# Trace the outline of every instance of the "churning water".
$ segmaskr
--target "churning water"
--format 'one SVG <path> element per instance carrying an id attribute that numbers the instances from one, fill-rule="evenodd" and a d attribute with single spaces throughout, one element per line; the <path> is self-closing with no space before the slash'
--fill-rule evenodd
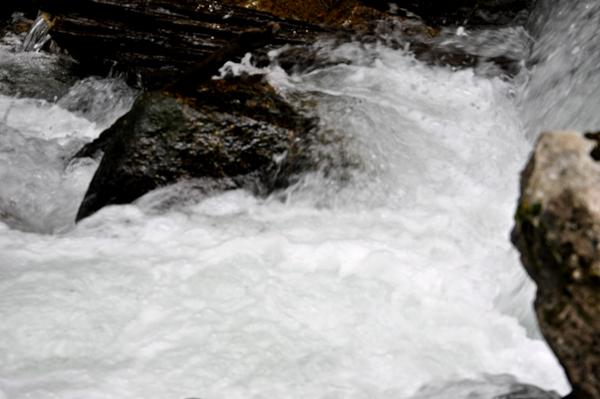
<path id="1" fill-rule="evenodd" d="M 335 48 L 319 45 L 333 57 L 351 55 L 356 62 L 289 76 L 276 65 L 259 71 L 290 101 L 320 116 L 323 129 L 345 137 L 344 150 L 360 161 L 343 179 L 313 173 L 285 192 L 264 200 L 239 190 L 205 197 L 184 183 L 151 193 L 131 205 L 109 206 L 75 226 L 72 219 L 98 163 L 94 160 L 68 161 L 75 151 L 128 109 L 136 94 L 116 79 L 86 79 L 56 103 L 0 95 L 0 375 L 0 398 L 205 398 L 386 398 L 496 398 L 523 382 L 565 394 L 570 391 L 563 372 L 537 331 L 531 304 L 535 289 L 525 274 L 508 239 L 518 192 L 518 178 L 533 143 L 526 130 L 532 123 L 541 76 L 523 74 L 510 81 L 469 69 L 457 71 L 424 65 L 405 52 L 356 42 Z M 248 63 L 229 66 L 235 71 L 254 70 Z M 1 50 L 3 59 L 18 57 L 6 47 Z M 552 70 L 549 61 L 540 60 L 536 68 Z M 173 206 L 172 196 L 186 197 Z M 524 80 L 536 83 L 524 89 Z"/>

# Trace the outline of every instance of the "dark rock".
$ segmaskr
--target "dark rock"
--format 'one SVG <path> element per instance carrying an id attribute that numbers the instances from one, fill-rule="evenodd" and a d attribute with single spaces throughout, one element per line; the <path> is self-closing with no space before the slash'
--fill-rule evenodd
<path id="1" fill-rule="evenodd" d="M 193 178 L 226 179 L 229 183 L 223 185 L 227 188 L 238 187 L 246 188 L 258 195 L 263 195 L 293 183 L 303 173 L 320 167 L 323 160 L 318 158 L 311 147 L 319 138 L 316 120 L 302 116 L 280 98 L 268 84 L 262 81 L 261 75 L 211 80 L 200 86 L 196 98 L 183 97 L 165 92 L 147 92 L 138 99 L 130 112 L 121 118 L 101 136 L 102 145 L 96 145 L 97 149 L 105 148 L 105 153 L 80 207 L 77 220 L 87 217 L 105 205 L 128 203 L 150 191 L 183 180 Z"/>
<path id="2" fill-rule="evenodd" d="M 518 72 L 520 60 L 482 56 L 459 48 L 445 49 L 442 40 L 430 41 L 438 33 L 416 15 L 404 10 L 413 9 L 423 15 L 431 15 L 433 19 L 459 12 L 477 13 L 484 9 L 522 9 L 530 0 L 506 0 L 502 2 L 467 0 L 448 2 L 412 2 L 405 4 L 384 1 L 330 0 L 304 2 L 281 0 L 258 1 L 160 0 L 149 0 L 142 2 L 131 0 L 82 0 L 73 3 L 62 0 L 40 0 L 42 9 L 54 16 L 50 29 L 50 34 L 59 47 L 67 51 L 87 69 L 86 74 L 104 76 L 110 71 L 125 74 L 130 85 L 147 89 L 158 89 L 173 81 L 208 57 L 242 32 L 264 26 L 269 22 L 276 23 L 281 29 L 271 43 L 253 53 L 253 61 L 262 66 L 269 62 L 268 51 L 287 45 L 293 51 L 279 60 L 281 65 L 290 69 L 311 63 L 297 56 L 323 37 L 340 41 L 357 40 L 378 40 L 395 48 L 410 48 L 420 60 L 437 65 L 448 65 L 459 68 L 479 66 L 482 62 L 493 63 L 501 73 L 511 76 Z M 361 33 L 361 38 L 357 39 L 356 32 L 370 32 L 371 36 Z M 234 60 L 239 60 L 243 54 L 234 54 Z M 395 16 L 384 11 L 394 11 Z"/>
<path id="3" fill-rule="evenodd" d="M 597 143 L 591 152 L 590 155 L 594 160 L 599 161 L 600 161 L 600 132 L 589 132 L 584 135 L 587 139 L 593 140 Z"/>
<path id="4" fill-rule="evenodd" d="M 228 61 L 231 61 L 244 54 L 251 51 L 268 45 L 273 39 L 276 34 L 281 29 L 279 25 L 273 22 L 271 22 L 260 28 L 248 29 L 241 33 L 235 38 L 229 41 L 201 62 L 185 73 L 175 81 L 165 86 L 163 90 L 184 95 L 188 94 L 193 96 L 196 88 L 199 84 L 210 79 L 217 74 L 220 67 Z"/>
<path id="5" fill-rule="evenodd" d="M 34 21 L 26 17 L 23 12 L 15 12 L 10 15 L 10 18 L 0 19 L 0 37 L 3 37 L 10 33 L 17 35 L 25 34 L 30 28 Z"/>
<path id="6" fill-rule="evenodd" d="M 22 0 L 18 1 L 2 1 L 0 4 L 0 21 L 4 21 L 8 19 L 15 12 L 23 12 L 26 17 L 30 19 L 35 19 L 36 14 L 39 7 L 36 0 Z"/>
<path id="7" fill-rule="evenodd" d="M 332 12 L 351 8 L 362 4 L 357 0 L 222 0 L 222 3 L 253 10 L 270 13 L 279 17 L 314 23 L 324 23 L 328 14 Z"/>
<path id="8" fill-rule="evenodd" d="M 282 29 L 270 45 L 260 53 L 265 54 L 271 49 L 287 44 L 292 45 L 315 42 L 320 35 L 338 31 L 344 28 L 317 25 L 281 18 L 269 13 L 229 6 L 218 1 L 202 0 L 148 0 L 144 1 L 128 0 L 81 0 L 74 2 L 62 0 L 40 0 L 41 9 L 56 17 L 50 29 L 50 34 L 57 44 L 89 69 L 87 74 L 105 76 L 109 70 L 127 74 L 128 83 L 150 89 L 158 89 L 174 80 L 203 60 L 245 30 L 262 27 L 271 22 L 277 23 Z"/>
<path id="9" fill-rule="evenodd" d="M 331 23 L 327 20 L 332 13 L 346 13 L 354 7 L 367 7 L 377 9 L 381 11 L 406 17 L 423 19 L 427 24 L 436 26 L 461 25 L 469 26 L 480 25 L 495 25 L 522 24 L 527 17 L 530 8 L 533 4 L 533 0 L 310 0 L 306 1 L 290 0 L 221 0 L 226 4 L 274 14 L 281 17 L 295 19 L 312 23 Z"/>
<path id="10" fill-rule="evenodd" d="M 358 31 L 362 30 L 375 32 L 382 35 L 389 35 L 413 37 L 416 36 L 435 36 L 437 31 L 426 25 L 421 21 L 416 19 L 404 18 L 388 14 L 369 7 L 361 6 L 355 6 L 350 8 L 340 8 L 333 10 L 323 18 L 323 22 L 328 24 L 341 26 Z"/>
<path id="11" fill-rule="evenodd" d="M 535 307 L 541 330 L 565 370 L 573 389 L 570 398 L 587 399 L 600 399 L 600 169 L 600 165 L 590 155 L 595 143 L 576 132 L 546 132 L 540 138 L 533 154 L 521 177 L 521 194 L 516 215 L 516 224 L 512 234 L 512 240 L 521 253 L 521 260 L 528 273 L 536 283 L 538 288 Z"/>
<path id="12" fill-rule="evenodd" d="M 537 387 L 527 384 L 515 383 L 511 388 L 511 392 L 506 394 L 500 395 L 493 398 L 494 399 L 559 399 L 562 397 L 553 391 L 545 391 Z"/>
<path id="13" fill-rule="evenodd" d="M 484 375 L 482 380 L 474 380 L 468 379 L 449 381 L 438 381 L 427 384 L 420 388 L 410 399 L 437 399 L 464 398 L 519 399 L 561 399 L 560 395 L 553 391 L 546 391 L 534 386 L 517 381 L 515 377 L 507 374 L 493 375 Z"/>
<path id="14" fill-rule="evenodd" d="M 404 13 L 408 12 L 418 15 L 429 25 L 436 27 L 449 26 L 510 25 L 519 25 L 524 23 L 534 3 L 534 0 L 390 0 L 363 0 L 364 4 L 381 10 Z"/>

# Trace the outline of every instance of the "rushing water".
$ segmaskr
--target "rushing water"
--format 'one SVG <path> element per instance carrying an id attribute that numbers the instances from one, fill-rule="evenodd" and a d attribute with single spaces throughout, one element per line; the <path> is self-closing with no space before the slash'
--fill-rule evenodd
<path id="1" fill-rule="evenodd" d="M 565 394 L 570 390 L 561 368 L 537 331 L 531 304 L 535 289 L 524 273 L 508 238 L 518 191 L 518 178 L 532 145 L 536 121 L 553 113 L 542 98 L 543 80 L 564 66 L 539 48 L 567 37 L 558 33 L 551 39 L 538 23 L 535 71 L 508 81 L 485 72 L 425 66 L 405 52 L 374 45 L 348 44 L 334 49 L 321 45 L 332 57 L 351 55 L 357 62 L 290 76 L 275 65 L 260 71 L 290 101 L 319 115 L 324 127 L 346 137 L 345 150 L 361 162 L 345 181 L 313 174 L 285 192 L 262 201 L 241 190 L 205 197 L 185 183 L 151 193 L 131 205 L 109 206 L 75 226 L 72 221 L 98 160 L 68 161 L 75 151 L 128 109 L 136 94 L 116 79 L 85 79 L 57 102 L 0 96 L 0 299 L 0 398 L 313 398 L 496 398 L 523 382 Z M 577 71 L 573 85 L 585 86 L 585 75 L 596 85 L 594 70 Z M 4 44 L 0 62 L 21 57 Z M 45 64 L 49 56 L 25 55 L 27 62 Z M 235 71 L 254 70 L 248 63 L 229 65 Z M 559 5 L 546 1 L 546 18 Z M 598 19 L 598 6 L 579 0 L 582 9 L 591 4 Z M 186 198 L 172 206 L 172 196 Z"/>

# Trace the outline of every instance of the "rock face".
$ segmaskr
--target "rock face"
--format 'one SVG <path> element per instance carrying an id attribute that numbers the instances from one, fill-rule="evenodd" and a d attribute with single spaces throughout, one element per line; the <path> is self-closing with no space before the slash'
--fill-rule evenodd
<path id="1" fill-rule="evenodd" d="M 516 215 L 516 225 L 512 233 L 512 240 L 521 253 L 522 264 L 538 286 L 535 307 L 541 330 L 565 370 L 573 388 L 570 398 L 587 399 L 600 399 L 600 165 L 591 157 L 596 143 L 584 138 L 579 132 L 547 132 L 541 136 L 532 157 L 521 177 L 521 194 Z"/>
<path id="2" fill-rule="evenodd" d="M 89 146 L 95 150 L 104 149 L 105 153 L 78 212 L 77 220 L 87 217 L 105 205 L 128 203 L 152 190 L 181 180 L 193 178 L 208 178 L 223 181 L 223 188 L 245 187 L 260 195 L 288 185 L 304 171 L 316 168 L 319 161 L 311 157 L 311 145 L 317 136 L 316 120 L 299 115 L 292 107 L 282 100 L 268 84 L 262 81 L 261 75 L 209 81 L 199 86 L 195 98 L 183 97 L 165 92 L 147 92 L 138 99 L 130 112 L 122 117 L 100 137 L 99 141 Z M 92 150 L 83 155 L 91 155 Z"/>

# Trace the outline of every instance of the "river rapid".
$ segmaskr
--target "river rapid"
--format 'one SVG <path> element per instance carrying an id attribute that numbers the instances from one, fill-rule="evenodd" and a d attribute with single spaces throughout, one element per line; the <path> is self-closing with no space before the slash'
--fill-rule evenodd
<path id="1" fill-rule="evenodd" d="M 458 31 L 468 45 L 513 49 L 515 40 L 524 46 L 523 70 L 511 80 L 492 72 L 488 65 L 462 70 L 424 65 L 407 52 L 375 44 L 350 43 L 333 48 L 326 40 L 315 46 L 330 57 L 351 58 L 355 61 L 290 75 L 276 65 L 257 70 L 248 56 L 241 64 L 227 64 L 226 71 L 262 73 L 289 102 L 320 117 L 322 129 L 344 137 L 344 150 L 360 162 L 342 178 L 314 172 L 286 191 L 261 200 L 242 190 L 206 195 L 185 182 L 150 193 L 130 205 L 108 206 L 75 226 L 73 219 L 99 161 L 88 159 L 69 161 L 72 155 L 128 109 L 138 93 L 116 78 L 89 78 L 75 84 L 65 96 L 54 101 L 0 95 L 0 381 L 0 399 L 98 398 L 181 399 L 319 398 L 372 399 L 497 398 L 530 384 L 564 395 L 571 391 L 562 369 L 538 331 L 532 306 L 536 288 L 526 275 L 509 240 L 518 193 L 519 175 L 539 133 L 545 128 L 599 129 L 597 56 L 599 5 L 592 1 L 574 1 L 569 9 L 558 1 L 543 0 L 531 16 L 527 33 L 521 29 L 494 31 L 484 44 L 467 41 L 481 32 Z M 17 52 L 14 37 L 0 46 L 0 71 L 25 63 L 34 69 L 56 61 L 51 55 Z"/>

